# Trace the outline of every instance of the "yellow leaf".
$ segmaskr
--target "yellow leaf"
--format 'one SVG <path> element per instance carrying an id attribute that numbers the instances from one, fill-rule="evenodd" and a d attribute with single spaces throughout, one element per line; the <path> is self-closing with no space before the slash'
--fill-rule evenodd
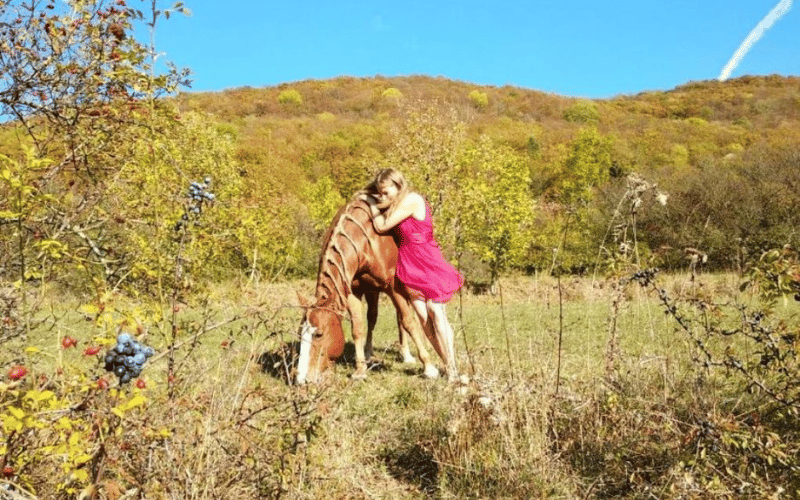
<path id="1" fill-rule="evenodd" d="M 3 416 L 3 426 L 6 432 L 15 431 L 17 432 L 23 430 L 22 422 L 18 419 L 9 415 Z"/>
<path id="2" fill-rule="evenodd" d="M 80 307 L 79 310 L 85 314 L 94 315 L 99 314 L 100 310 L 98 306 L 94 304 L 85 304 Z"/>
<path id="3" fill-rule="evenodd" d="M 117 407 L 123 411 L 127 411 L 136 407 L 141 406 L 146 402 L 146 398 L 141 395 L 136 395 L 128 401 Z"/>
<path id="4" fill-rule="evenodd" d="M 26 394 L 26 398 L 38 403 L 49 399 L 53 397 L 54 393 L 51 391 L 43 391 L 31 390 Z"/>
<path id="5" fill-rule="evenodd" d="M 124 416 L 124 412 L 117 407 L 111 409 L 112 413 L 113 413 L 120 418 L 123 418 Z M 120 429 L 119 429 L 120 431 L 122 430 Z"/>
<path id="6" fill-rule="evenodd" d="M 38 353 L 42 351 L 39 348 L 35 347 L 29 347 L 25 349 L 26 354 L 27 353 Z"/>
<path id="7" fill-rule="evenodd" d="M 76 469 L 78 470 L 73 471 L 73 476 L 75 480 L 81 483 L 85 483 L 88 479 L 88 473 L 86 470 L 80 469 Z"/>

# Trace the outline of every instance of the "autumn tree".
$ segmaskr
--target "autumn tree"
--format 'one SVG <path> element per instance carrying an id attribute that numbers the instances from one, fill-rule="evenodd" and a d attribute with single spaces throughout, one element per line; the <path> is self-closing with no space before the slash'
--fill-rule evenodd
<path id="1" fill-rule="evenodd" d="M 485 136 L 480 138 L 477 145 L 466 150 L 459 168 L 460 191 L 451 193 L 453 203 L 448 205 L 449 216 L 457 221 L 457 249 L 470 250 L 489 267 L 491 283 L 495 283 L 502 272 L 513 266 L 520 266 L 523 262 L 531 234 L 535 204 L 529 193 L 530 177 L 523 159 L 509 148 L 497 145 Z"/>
<path id="2" fill-rule="evenodd" d="M 134 36 L 138 27 L 154 31 L 159 20 L 185 8 L 179 3 L 164 11 L 153 1 L 147 14 L 119 0 L 113 2 L 72 0 L 62 3 L 20 0 L 0 3 L 0 115 L 9 120 L 5 126 L 14 130 L 14 143 L 5 145 L 5 178 L 14 180 L 1 187 L 0 200 L 8 200 L 12 191 L 23 192 L 37 203 L 15 204 L 25 212 L 14 209 L 8 201 L 0 202 L 0 226 L 15 225 L 16 232 L 0 231 L 0 239 L 16 238 L 15 252 L 2 256 L 5 279 L 22 274 L 18 271 L 36 262 L 41 269 L 48 269 L 47 255 L 102 279 L 114 273 L 108 267 L 119 260 L 108 257 L 98 234 L 106 235 L 108 223 L 123 215 L 108 212 L 113 185 L 120 181 L 127 165 L 145 154 L 154 157 L 159 137 L 172 133 L 175 127 L 164 126 L 178 119 L 176 110 L 162 99 L 187 83 L 187 71 L 168 65 L 164 73 L 157 73 L 155 48 L 139 42 Z M 58 242 L 62 251 L 43 255 L 37 248 L 41 241 Z"/>
<path id="3" fill-rule="evenodd" d="M 532 257 L 532 263 L 535 267 L 552 269 L 560 263 L 559 267 L 574 269 L 581 268 L 591 261 L 596 242 L 591 237 L 591 222 L 587 217 L 596 189 L 609 179 L 612 165 L 612 138 L 603 136 L 594 127 L 579 130 L 578 136 L 566 145 L 564 156 L 555 162 L 547 193 L 550 208 L 545 219 L 540 222 L 540 229 L 532 246 L 538 249 Z"/>
<path id="4" fill-rule="evenodd" d="M 431 206 L 432 211 L 435 215 L 446 201 L 447 195 L 457 190 L 459 180 L 457 174 L 459 159 L 465 145 L 466 135 L 466 128 L 453 109 L 442 108 L 436 105 L 416 102 L 405 108 L 405 113 L 400 124 L 394 132 L 393 146 L 387 156 L 387 164 L 398 168 L 406 175 L 413 186 L 424 192 Z"/>

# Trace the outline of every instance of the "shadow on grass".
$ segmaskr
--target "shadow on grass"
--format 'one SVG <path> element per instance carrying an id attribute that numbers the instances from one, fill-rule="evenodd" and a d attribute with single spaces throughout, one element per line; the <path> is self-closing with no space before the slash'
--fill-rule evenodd
<path id="1" fill-rule="evenodd" d="M 440 469 L 432 453 L 426 450 L 419 443 L 408 448 L 397 450 L 386 450 L 380 457 L 385 464 L 390 475 L 397 480 L 414 486 L 430 498 L 435 498 L 439 491 L 439 479 Z"/>
<path id="2" fill-rule="evenodd" d="M 289 384 L 293 377 L 293 373 L 296 367 L 300 343 L 296 341 L 289 343 L 285 343 L 274 349 L 261 354 L 257 360 L 263 372 L 275 379 Z M 335 364 L 351 371 L 355 369 L 355 345 L 351 342 L 346 342 L 342 356 L 336 360 Z M 374 356 L 367 361 L 369 372 L 378 372 L 389 371 L 389 365 L 380 358 Z M 399 352 L 389 349 L 381 352 L 384 357 L 390 357 L 399 358 Z M 417 374 L 417 369 L 410 367 L 403 371 L 408 374 Z"/>

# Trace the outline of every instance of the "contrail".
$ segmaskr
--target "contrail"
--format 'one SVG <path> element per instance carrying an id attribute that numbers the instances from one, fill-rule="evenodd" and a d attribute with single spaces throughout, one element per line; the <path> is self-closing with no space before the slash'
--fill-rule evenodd
<path id="1" fill-rule="evenodd" d="M 759 40 L 766 30 L 770 28 L 774 23 L 788 12 L 791 7 L 793 0 L 781 0 L 758 24 L 750 33 L 727 64 L 717 79 L 722 82 L 727 79 L 732 71 L 751 48 L 753 44 Z"/>

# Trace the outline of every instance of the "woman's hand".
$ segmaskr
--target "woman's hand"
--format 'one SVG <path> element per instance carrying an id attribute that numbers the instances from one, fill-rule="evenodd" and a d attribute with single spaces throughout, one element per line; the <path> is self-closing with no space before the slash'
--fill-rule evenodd
<path id="1" fill-rule="evenodd" d="M 377 200 L 373 196 L 365 194 L 360 194 L 357 198 L 367 203 L 369 210 L 371 218 L 374 219 L 381 213 L 380 209 L 377 206 Z"/>

